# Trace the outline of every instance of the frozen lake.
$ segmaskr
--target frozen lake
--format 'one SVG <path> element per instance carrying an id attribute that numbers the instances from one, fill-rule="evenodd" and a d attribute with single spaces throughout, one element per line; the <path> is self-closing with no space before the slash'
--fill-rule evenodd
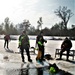
<path id="1" fill-rule="evenodd" d="M 11 65 L 15 67 L 20 68 L 17 66 L 21 66 L 21 62 L 22 64 L 20 54 L 15 54 L 6 52 L 4 48 L 3 49 L 4 44 L 4 40 L 0 40 L 0 61 L 1 67 L 0 65 L 0 71 L 1 75 L 10 75 L 10 74 L 12 70 L 9 68 L 11 68 Z M 45 54 L 51 54 L 51 55 L 54 59 L 55 55 L 55 50 L 56 48 L 60 48 L 61 44 L 63 40 L 48 40 L 49 37 L 45 37 L 46 40 L 47 38 L 47 43 L 45 43 Z M 57 61 L 55 60 L 51 61 L 50 59 L 50 63 L 57 63 L 58 66 L 64 70 L 72 73 L 75 74 L 74 70 L 75 72 L 75 63 L 74 64 L 64 61 Z M 9 42 L 9 46 L 10 50 L 17 51 L 19 51 L 18 46 L 18 40 L 12 40 Z M 31 46 L 35 47 L 35 40 L 33 40 L 34 37 L 35 37 L 37 36 L 35 36 L 33 36 L 29 37 L 33 39 L 31 40 L 30 41 L 30 46 L 33 47 Z M 22 75 L 24 74 L 19 74 L 17 73 L 22 72 L 18 69 L 17 68 L 16 73 L 13 69 L 14 74 L 12 75 Z M 3 60 L 3 56 L 8 56 L 9 57 L 9 61 L 7 61 Z M 72 45 L 73 43 L 72 49 L 74 49 L 75 51 L 75 42 L 73 39 L 72 41 Z M 36 54 L 35 56 L 33 56 L 35 55 L 31 55 L 31 57 L 33 60 L 34 63 L 35 61 Z M 50 75 L 46 72 L 48 71 L 43 71 L 43 74 L 41 75 Z M 30 69 L 29 71 L 29 75 L 33 75 L 30 73 L 32 72 Z M 7 68 L 4 70 L 5 69 L 1 69 L 3 66 Z M 33 72 L 33 74 L 38 75 L 36 74 L 35 74 L 37 71 L 35 68 L 35 73 Z M 8 72 L 7 66 L 10 66 L 8 68 L 10 69 Z M 25 57 L 26 59 L 27 62 L 27 57 Z M 66 59 L 66 57 L 63 58 Z M 71 60 L 73 59 L 71 58 L 70 58 Z M 17 65 L 14 64 L 18 63 L 17 64 Z M 26 72 L 28 72 L 27 69 Z M 75 59 L 73 60 L 75 61 Z M 37 51 L 36 52 L 37 54 Z"/>

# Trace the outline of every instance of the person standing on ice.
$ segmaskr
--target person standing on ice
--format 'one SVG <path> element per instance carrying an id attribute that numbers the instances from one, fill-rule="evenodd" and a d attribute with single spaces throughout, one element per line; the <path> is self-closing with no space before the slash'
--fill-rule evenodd
<path id="1" fill-rule="evenodd" d="M 28 57 L 28 61 L 31 62 L 33 61 L 30 59 L 30 54 L 29 50 L 30 44 L 28 34 L 27 36 L 26 31 L 23 31 L 19 38 L 19 46 L 21 53 L 22 62 L 25 62 L 24 57 L 24 48 Z"/>
<path id="2" fill-rule="evenodd" d="M 8 45 L 9 45 L 10 35 L 5 35 L 4 38 L 5 42 L 4 43 L 4 49 L 6 46 L 7 44 L 7 50 L 9 48 Z"/>
<path id="3" fill-rule="evenodd" d="M 36 45 L 38 45 L 38 54 L 36 58 L 36 62 L 37 61 L 41 62 L 44 61 L 44 42 L 47 43 L 47 42 L 43 37 L 43 31 L 39 32 L 41 33 L 36 37 Z"/>

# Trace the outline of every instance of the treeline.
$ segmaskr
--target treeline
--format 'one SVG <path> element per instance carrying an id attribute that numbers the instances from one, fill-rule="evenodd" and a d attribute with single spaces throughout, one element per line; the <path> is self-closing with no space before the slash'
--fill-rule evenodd
<path id="1" fill-rule="evenodd" d="M 71 28 L 69 29 L 67 28 L 66 30 L 62 24 L 62 23 L 60 23 L 58 24 L 56 23 L 54 26 L 51 27 L 51 28 L 47 28 L 46 26 L 44 29 L 42 29 L 44 33 L 45 36 L 75 36 L 75 25 L 71 25 Z M 10 23 L 8 16 L 7 18 L 5 18 L 4 23 L 0 24 L 0 34 L 11 34 L 11 35 L 18 35 L 21 34 L 21 33 L 24 30 L 24 27 L 22 26 L 22 23 L 21 24 L 14 25 L 13 23 Z M 38 27 L 35 29 L 35 27 L 34 26 L 30 26 L 28 27 L 27 31 L 29 35 L 37 35 L 40 32 L 40 29 Z M 23 27 L 23 28 L 22 27 Z"/>
<path id="2" fill-rule="evenodd" d="M 64 6 L 62 7 L 60 6 L 59 8 L 54 11 L 54 13 L 61 19 L 61 23 L 60 21 L 57 25 L 57 22 L 54 26 L 53 24 L 51 28 L 44 27 L 46 28 L 42 29 L 43 24 L 42 18 L 41 16 L 37 22 L 37 25 L 36 30 L 34 26 L 32 26 L 30 22 L 28 21 L 30 20 L 25 19 L 23 22 L 16 25 L 15 25 L 12 23 L 11 22 L 8 17 L 5 18 L 3 23 L 0 24 L 0 34 L 6 34 L 17 35 L 22 34 L 20 33 L 24 30 L 26 30 L 29 35 L 36 35 L 42 30 L 43 30 L 45 36 L 67 36 L 74 37 L 75 35 L 75 25 L 71 25 L 71 26 L 70 30 L 68 27 L 68 23 L 70 19 L 74 14 L 72 13 L 70 9 L 66 9 L 68 8 Z"/>
<path id="3" fill-rule="evenodd" d="M 0 34 L 9 34 L 14 35 L 18 34 L 17 28 L 16 28 L 12 22 L 11 24 L 8 17 L 7 16 L 4 20 L 4 22 L 0 24 Z"/>
<path id="4" fill-rule="evenodd" d="M 75 25 L 71 25 L 73 26 L 69 29 L 65 30 L 65 28 L 61 29 L 60 24 L 61 23 L 57 24 L 56 24 L 50 28 L 50 29 L 46 27 L 47 28 L 42 29 L 44 33 L 45 36 L 67 36 L 74 37 L 75 35 Z M 34 35 L 35 33 L 35 35 L 39 33 L 40 31 L 41 30 L 35 29 L 34 32 L 32 31 L 29 32 L 29 34 Z"/>

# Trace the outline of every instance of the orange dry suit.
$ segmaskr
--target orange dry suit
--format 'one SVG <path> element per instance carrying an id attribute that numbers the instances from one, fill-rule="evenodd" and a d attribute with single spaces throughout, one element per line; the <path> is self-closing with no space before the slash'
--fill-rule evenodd
<path id="1" fill-rule="evenodd" d="M 36 39 L 36 43 L 38 44 L 38 49 L 39 47 L 37 58 L 36 56 L 36 60 L 41 60 L 42 61 L 44 57 L 44 42 L 47 42 L 43 37 L 42 35 L 38 35 Z"/>

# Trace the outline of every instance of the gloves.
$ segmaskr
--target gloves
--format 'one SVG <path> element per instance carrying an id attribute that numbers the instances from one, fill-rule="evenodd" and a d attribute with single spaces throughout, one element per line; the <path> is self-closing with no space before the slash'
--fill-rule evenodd
<path id="1" fill-rule="evenodd" d="M 30 47 L 29 43 L 27 46 Z"/>
<path id="2" fill-rule="evenodd" d="M 47 43 L 46 39 L 45 42 L 46 43 Z"/>
<path id="3" fill-rule="evenodd" d="M 17 47 L 20 48 L 22 46 L 20 45 Z"/>

